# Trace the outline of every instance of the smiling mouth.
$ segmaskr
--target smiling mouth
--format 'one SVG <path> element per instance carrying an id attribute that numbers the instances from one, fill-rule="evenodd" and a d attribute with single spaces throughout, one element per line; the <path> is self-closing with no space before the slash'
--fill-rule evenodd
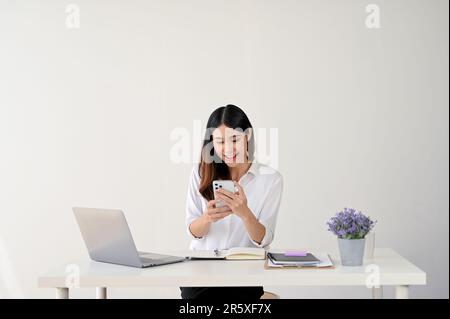
<path id="1" fill-rule="evenodd" d="M 237 154 L 235 154 L 231 156 L 224 155 L 225 158 L 229 160 L 234 160 L 237 156 Z"/>

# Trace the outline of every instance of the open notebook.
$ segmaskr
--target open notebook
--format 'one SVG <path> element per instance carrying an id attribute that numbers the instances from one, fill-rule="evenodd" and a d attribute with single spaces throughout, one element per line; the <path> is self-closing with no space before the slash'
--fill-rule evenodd
<path id="1" fill-rule="evenodd" d="M 264 248 L 240 247 L 233 247 L 233 248 L 222 250 L 192 250 L 187 257 L 189 259 L 216 259 L 239 260 L 246 260 L 265 259 L 266 255 L 266 252 Z"/>

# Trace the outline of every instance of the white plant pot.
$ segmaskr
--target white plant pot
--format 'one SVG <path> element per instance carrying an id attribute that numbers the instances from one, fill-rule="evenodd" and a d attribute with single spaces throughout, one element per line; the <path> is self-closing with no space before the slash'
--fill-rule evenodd
<path id="1" fill-rule="evenodd" d="M 338 238 L 338 242 L 342 266 L 361 266 L 363 263 L 365 244 L 365 239 L 344 239 Z"/>

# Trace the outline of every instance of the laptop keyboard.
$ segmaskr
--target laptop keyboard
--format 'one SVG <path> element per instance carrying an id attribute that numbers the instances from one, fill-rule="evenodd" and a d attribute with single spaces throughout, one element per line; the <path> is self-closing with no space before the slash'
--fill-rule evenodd
<path id="1" fill-rule="evenodd" d="M 155 262 L 155 260 L 150 258 L 140 257 L 140 260 L 144 263 L 151 263 Z"/>
<path id="2" fill-rule="evenodd" d="M 153 253 L 139 252 L 139 257 L 141 258 L 152 259 L 150 260 L 165 258 L 163 257 L 168 257 L 165 255 L 157 254 Z"/>
<path id="3" fill-rule="evenodd" d="M 174 262 L 175 261 L 171 259 L 175 259 L 178 257 L 159 254 L 151 253 L 139 252 L 139 256 L 141 261 L 143 265 L 148 266 L 158 265 L 168 263 Z"/>

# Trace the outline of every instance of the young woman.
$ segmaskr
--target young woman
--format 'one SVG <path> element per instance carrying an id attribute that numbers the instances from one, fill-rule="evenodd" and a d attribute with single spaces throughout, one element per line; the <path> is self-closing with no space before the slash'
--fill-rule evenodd
<path id="1" fill-rule="evenodd" d="M 187 231 L 192 239 L 190 248 L 200 250 L 226 249 L 234 247 L 267 247 L 273 240 L 277 216 L 282 194 L 283 184 L 282 176 L 275 170 L 254 161 L 254 136 L 252 126 L 247 116 L 239 107 L 232 105 L 217 108 L 209 117 L 199 165 L 195 165 L 191 174 L 187 198 L 187 208 L 186 223 Z M 224 296 L 241 299 L 259 299 L 263 293 L 263 287 L 180 287 L 182 299 L 203 298 L 217 299 Z M 220 188 L 215 201 L 212 184 L 213 180 L 233 180 L 238 191 L 234 194 Z M 219 201 L 225 204 L 221 208 L 214 205 Z"/>

